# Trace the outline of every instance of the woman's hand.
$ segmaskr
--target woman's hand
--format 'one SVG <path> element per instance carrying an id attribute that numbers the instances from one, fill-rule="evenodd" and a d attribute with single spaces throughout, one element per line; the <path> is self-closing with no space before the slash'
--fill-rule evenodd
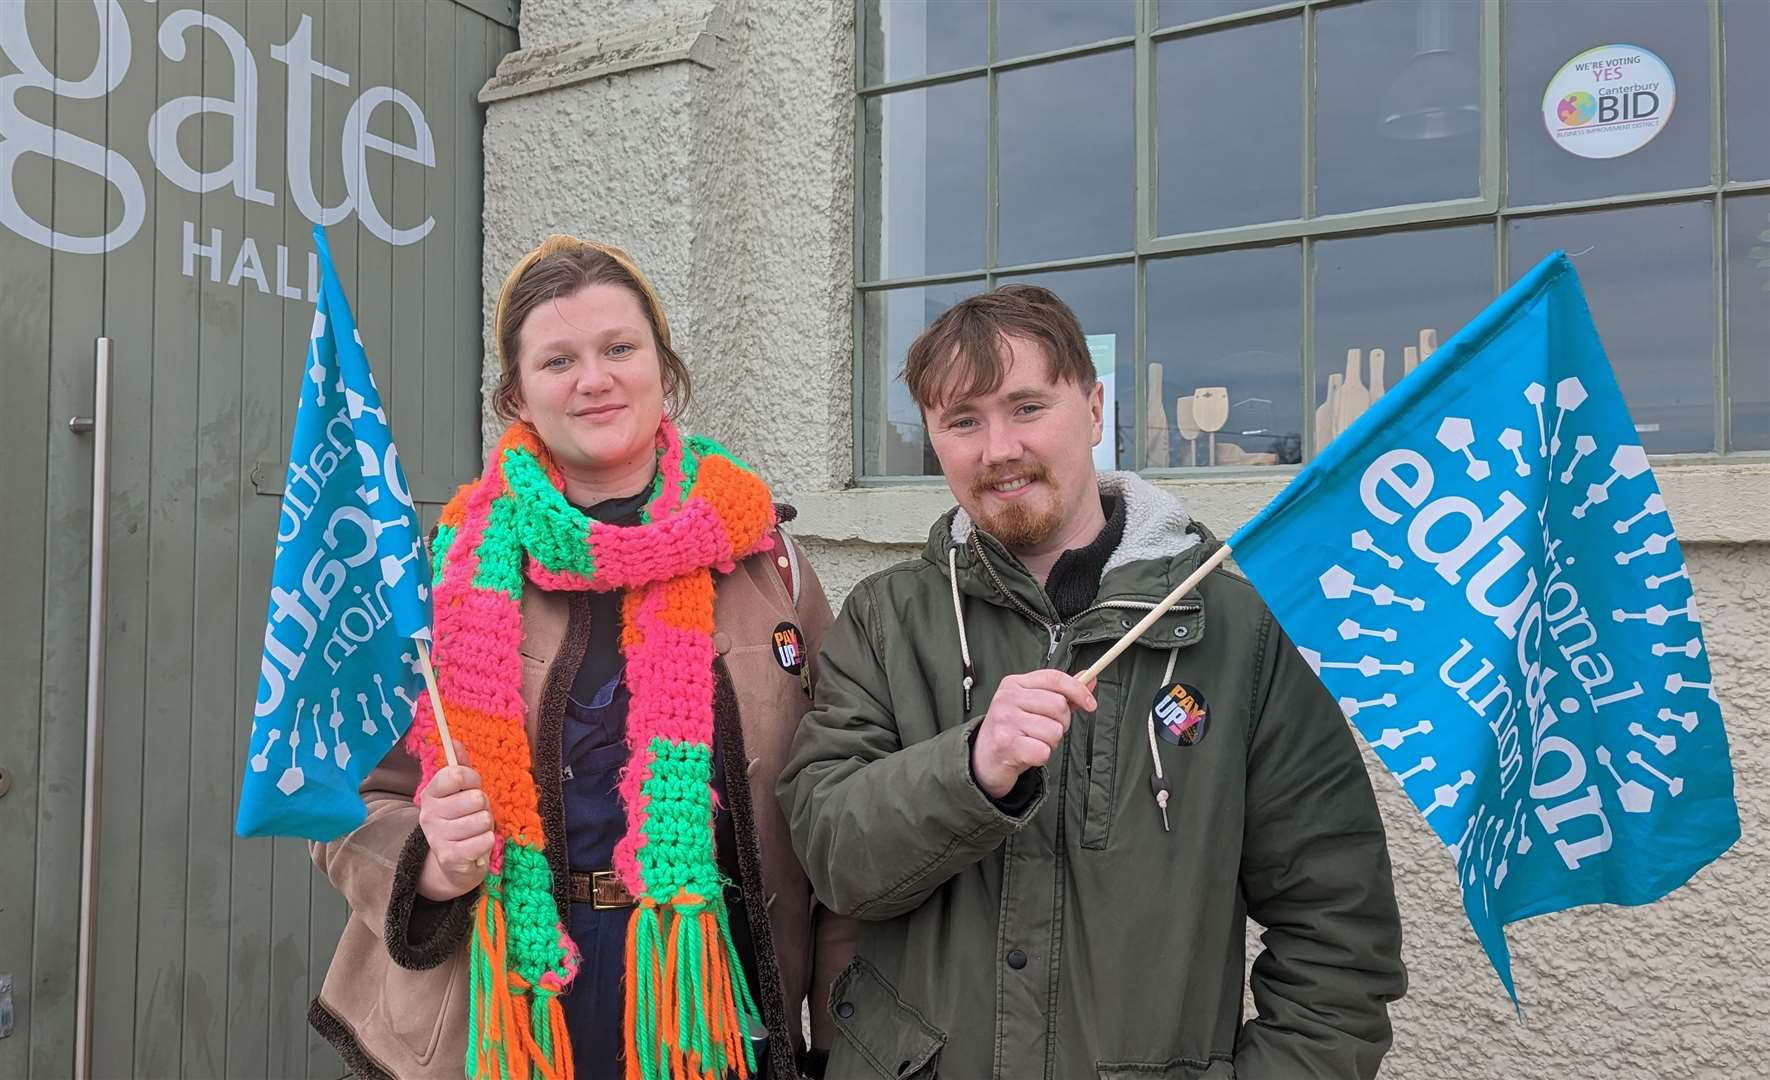
<path id="1" fill-rule="evenodd" d="M 494 842 L 492 815 L 477 772 L 465 764 L 465 753 L 458 741 L 455 746 L 457 760 L 464 763 L 439 769 L 421 793 L 419 823 L 431 848 L 417 882 L 418 893 L 431 901 L 446 902 L 476 889 L 487 876 L 488 857 Z"/>

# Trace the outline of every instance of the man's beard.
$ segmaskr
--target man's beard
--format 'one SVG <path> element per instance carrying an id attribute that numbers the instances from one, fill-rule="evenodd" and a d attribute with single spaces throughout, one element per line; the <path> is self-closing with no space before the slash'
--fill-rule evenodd
<path id="1" fill-rule="evenodd" d="M 1036 509 L 1017 500 L 1009 502 L 993 512 L 982 511 L 993 485 L 1015 475 L 1025 475 L 1034 482 L 1048 482 L 1048 473 L 1042 468 L 1028 474 L 1020 470 L 1006 470 L 981 477 L 972 484 L 972 495 L 977 501 L 979 512 L 975 517 L 977 525 L 1012 550 L 1032 548 L 1046 541 L 1060 526 L 1062 519 L 1060 508 Z"/>

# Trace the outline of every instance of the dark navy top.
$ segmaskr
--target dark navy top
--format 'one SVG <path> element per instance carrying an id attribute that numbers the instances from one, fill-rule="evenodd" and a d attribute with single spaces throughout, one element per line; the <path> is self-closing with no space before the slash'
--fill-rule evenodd
<path id="1" fill-rule="evenodd" d="M 570 689 L 564 715 L 561 748 L 562 786 L 568 862 L 572 872 L 586 873 L 612 869 L 614 848 L 628 826 L 618 791 L 620 774 L 627 764 L 626 721 L 630 699 L 619 642 L 622 593 L 590 591 L 590 642 Z M 582 1080 L 623 1080 L 625 945 L 632 907 L 598 910 L 591 903 L 572 903 L 568 929 L 582 956 L 580 971 L 562 1000 L 573 1049 L 575 1073 Z M 738 875 L 735 834 L 725 795 L 724 753 L 715 738 L 713 768 L 716 848 L 724 877 L 731 930 L 753 1001 L 760 1007 L 753 942 Z M 584 511 L 599 522 L 637 525 L 647 492 L 629 498 L 606 501 Z M 759 1075 L 766 1077 L 766 1045 L 756 1043 Z"/>

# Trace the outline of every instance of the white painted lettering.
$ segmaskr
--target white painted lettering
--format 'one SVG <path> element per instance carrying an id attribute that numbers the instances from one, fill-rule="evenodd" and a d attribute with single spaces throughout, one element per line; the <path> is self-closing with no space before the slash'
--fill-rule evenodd
<path id="1" fill-rule="evenodd" d="M 234 72 L 233 99 L 193 95 L 178 97 L 164 103 L 151 115 L 148 126 L 148 147 L 157 167 L 165 177 L 187 191 L 203 194 L 232 184 L 235 194 L 244 200 L 269 205 L 275 203 L 272 194 L 258 187 L 256 178 L 258 79 L 256 63 L 239 31 L 218 17 L 193 10 L 178 10 L 166 16 L 160 27 L 158 38 L 161 52 L 174 63 L 186 59 L 186 31 L 206 29 L 220 39 L 230 55 Z M 178 148 L 178 130 L 186 121 L 207 112 L 228 118 L 233 136 L 232 158 L 219 168 L 203 172 L 188 162 Z"/>
<path id="2" fill-rule="evenodd" d="M 285 45 L 271 47 L 271 57 L 288 67 L 286 133 L 289 189 L 291 198 L 307 219 L 323 226 L 330 226 L 348 217 L 353 208 L 353 196 L 348 195 L 342 203 L 330 208 L 322 207 L 315 193 L 310 158 L 315 77 L 348 88 L 350 76 L 315 59 L 312 49 L 312 19 L 303 13 L 296 30 Z"/>
<path id="3" fill-rule="evenodd" d="M 298 288 L 291 288 L 289 284 L 288 267 L 288 249 L 282 245 L 278 245 L 276 251 L 276 294 L 283 299 L 296 300 L 302 299 L 302 291 Z"/>
<path id="4" fill-rule="evenodd" d="M 96 23 L 96 58 L 88 72 L 58 74 L 36 53 L 21 4 L 0 2 L 0 50 L 14 71 L 0 78 L 0 225 L 36 244 L 73 254 L 100 254 L 116 250 L 139 235 L 146 218 L 147 194 L 141 174 L 118 149 L 130 133 L 112 132 L 107 145 L 59 129 L 24 112 L 21 101 L 42 110 L 41 101 L 101 99 L 121 86 L 131 66 L 132 40 L 120 0 L 90 0 Z M 316 57 L 312 18 L 303 15 L 286 43 L 270 45 L 270 58 L 286 67 L 285 140 L 289 197 L 307 220 L 331 227 L 360 209 L 365 230 L 390 245 L 421 242 L 435 227 L 433 216 L 406 228 L 396 227 L 365 184 L 364 157 L 372 150 L 431 169 L 437 166 L 432 129 L 415 99 L 397 87 L 377 86 L 360 95 L 347 111 L 337 137 L 348 190 L 337 206 L 322 206 L 317 193 L 312 147 L 317 96 L 325 83 L 349 87 L 352 76 Z M 275 194 L 259 181 L 259 64 L 239 29 L 216 15 L 182 9 L 163 16 L 155 37 L 160 52 L 172 63 L 201 63 L 204 50 L 192 47 L 206 33 L 220 44 L 206 50 L 211 57 L 225 49 L 233 71 L 227 95 L 186 94 L 158 104 L 142 133 L 156 170 L 174 185 L 200 195 L 228 189 L 244 201 L 274 206 Z M 32 155 L 89 172 L 115 190 L 108 231 L 94 235 L 61 232 L 33 216 L 21 199 L 20 162 Z M 209 114 L 229 122 L 231 145 L 227 159 L 215 165 L 178 137 L 189 121 Z M 249 239 L 243 242 L 227 281 L 235 288 L 248 279 L 267 293 L 271 288 L 260 246 Z M 307 290 L 290 280 L 287 251 L 278 244 L 275 295 L 312 302 L 318 298 L 317 256 L 310 252 Z M 370 120 L 382 105 L 403 111 L 413 128 L 407 143 L 370 132 Z M 187 277 L 198 253 L 220 264 L 220 245 L 212 229 L 208 245 L 187 244 L 182 254 Z M 211 266 L 211 280 L 220 282 L 220 266 Z M 81 32 L 71 21 L 64 33 Z"/>
<path id="5" fill-rule="evenodd" d="M 249 237 L 244 240 L 227 282 L 229 286 L 238 287 L 242 279 L 248 277 L 252 279 L 260 293 L 269 293 L 269 287 L 255 242 Z"/>
<path id="6" fill-rule="evenodd" d="M 117 0 L 92 0 L 97 19 L 96 54 L 92 71 L 79 78 L 57 77 L 35 53 L 27 29 L 25 4 L 0 2 L 0 49 L 17 72 L 0 78 L 0 224 L 26 239 L 56 251 L 78 254 L 97 254 L 114 250 L 136 235 L 145 220 L 146 196 L 140 176 L 125 156 L 96 142 L 54 128 L 23 113 L 17 101 L 22 91 L 43 91 L 68 100 L 90 100 L 104 97 L 120 84 L 130 65 L 131 41 L 127 21 Z M 19 200 L 17 179 L 20 160 L 31 153 L 88 171 L 116 189 L 121 210 L 109 231 L 95 236 L 63 233 L 32 217 Z"/>
<path id="7" fill-rule="evenodd" d="M 415 101 L 402 91 L 386 86 L 375 86 L 364 92 L 353 105 L 345 119 L 342 159 L 347 190 L 365 226 L 375 236 L 394 245 L 407 245 L 423 239 L 435 227 L 434 217 L 428 215 L 420 225 L 404 229 L 393 228 L 374 201 L 363 159 L 364 151 L 374 150 L 428 167 L 435 166 L 434 142 L 431 130 Z M 406 113 L 415 131 L 415 146 L 403 145 L 368 131 L 368 124 L 375 109 L 384 104 L 396 105 Z"/>
<path id="8" fill-rule="evenodd" d="M 203 258 L 209 261 L 209 275 L 212 281 L 220 283 L 222 270 L 222 237 L 220 228 L 211 228 L 210 233 L 210 242 L 207 246 L 196 243 L 195 234 L 196 225 L 186 220 L 183 224 L 182 266 L 185 277 L 194 276 L 196 259 Z"/>

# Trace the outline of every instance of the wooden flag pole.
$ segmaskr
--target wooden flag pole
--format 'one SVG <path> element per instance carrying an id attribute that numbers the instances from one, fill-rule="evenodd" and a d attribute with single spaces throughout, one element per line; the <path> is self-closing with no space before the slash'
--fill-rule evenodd
<path id="1" fill-rule="evenodd" d="M 415 638 L 422 673 L 447 764 L 451 767 L 459 765 L 456 757 L 443 709 L 425 639 Z"/>
<path id="2" fill-rule="evenodd" d="M 1103 670 L 1211 572 L 1231 554 L 1228 544 L 1223 544 L 1160 602 L 1122 636 L 1093 664 L 1076 677 L 1085 685 L 1091 688 Z"/>
<path id="3" fill-rule="evenodd" d="M 459 766 L 437 687 L 433 668 L 430 659 L 427 646 L 423 638 L 415 638 L 423 676 L 447 764 L 451 767 Z M 487 865 L 487 859 L 483 856 L 475 861 L 475 865 L 482 868 Z"/>

